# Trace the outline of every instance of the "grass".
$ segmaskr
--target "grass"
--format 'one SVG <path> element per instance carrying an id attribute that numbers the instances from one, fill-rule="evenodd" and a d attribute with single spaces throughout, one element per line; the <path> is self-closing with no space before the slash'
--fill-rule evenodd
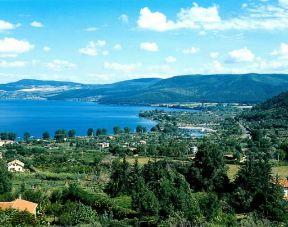
<path id="1" fill-rule="evenodd" d="M 288 177 L 288 167 L 286 164 L 285 166 L 281 166 L 273 167 L 272 170 L 272 175 L 274 176 L 278 175 L 280 179 L 284 179 L 284 178 Z M 227 165 L 228 169 L 228 176 L 230 180 L 234 180 L 238 171 L 240 166 L 239 165 L 229 164 Z"/>
<path id="2" fill-rule="evenodd" d="M 127 157 L 126 160 L 128 163 L 133 165 L 136 159 L 138 160 L 138 164 L 141 166 L 142 166 L 148 163 L 149 161 L 150 159 L 150 161 L 155 160 L 154 158 L 148 157 Z M 158 157 L 157 161 L 160 160 Z"/>
<path id="3" fill-rule="evenodd" d="M 240 166 L 239 165 L 231 164 L 227 164 L 228 170 L 227 172 L 228 176 L 231 181 L 235 180 L 235 178 Z"/>
<path id="4" fill-rule="evenodd" d="M 279 167 L 274 167 L 273 166 L 272 171 L 275 176 L 278 175 L 280 179 L 283 179 L 288 177 L 288 166 L 277 166 Z"/>

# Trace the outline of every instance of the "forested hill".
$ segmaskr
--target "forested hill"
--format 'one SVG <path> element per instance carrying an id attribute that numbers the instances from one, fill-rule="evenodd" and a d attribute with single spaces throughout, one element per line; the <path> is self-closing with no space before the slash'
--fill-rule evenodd
<path id="1" fill-rule="evenodd" d="M 11 98 L 18 99 L 27 99 L 31 98 L 35 99 L 39 98 L 43 99 L 64 100 L 84 99 L 98 101 L 99 103 L 118 104 L 154 104 L 184 102 L 231 102 L 260 103 L 280 93 L 288 90 L 288 75 L 278 74 L 238 74 L 236 75 L 226 74 L 220 75 L 194 75 L 178 76 L 166 79 L 152 78 L 147 78 L 130 80 L 109 84 L 83 84 L 67 82 L 30 80 L 22 80 L 14 83 L 4 84 L 0 85 L 0 99 L 7 99 Z"/>
<path id="2" fill-rule="evenodd" d="M 256 103 L 261 102 L 288 89 L 288 75 L 272 74 L 244 74 L 242 75 L 197 75 L 179 76 L 166 79 L 149 81 L 149 83 L 135 84 L 130 89 L 127 85 L 126 89 L 123 88 L 127 82 L 122 82 L 122 89 L 119 89 L 117 84 L 114 86 L 107 87 L 104 89 L 84 89 L 76 91 L 68 91 L 57 96 L 52 97 L 52 99 L 60 99 L 72 97 L 75 98 L 80 98 L 92 96 L 99 96 L 99 102 L 102 103 L 125 104 L 149 104 L 173 102 L 192 102 L 196 101 L 219 102 L 247 102 Z"/>
<path id="3" fill-rule="evenodd" d="M 76 87 L 83 86 L 82 84 L 78 83 L 69 82 L 61 81 L 50 81 L 40 80 L 28 79 L 24 79 L 16 82 L 6 83 L 8 84 L 0 84 L 0 90 L 7 91 L 15 91 L 23 89 L 28 89 L 38 87 L 51 86 L 56 87 L 67 86 L 72 87 Z"/>
<path id="4" fill-rule="evenodd" d="M 262 103 L 257 105 L 249 111 L 247 111 L 241 114 L 240 119 L 244 120 L 250 129 L 256 129 L 263 130 L 270 134 L 283 138 L 286 138 L 288 135 L 287 131 L 288 129 L 288 92 L 284 92 L 279 95 L 272 98 Z"/>

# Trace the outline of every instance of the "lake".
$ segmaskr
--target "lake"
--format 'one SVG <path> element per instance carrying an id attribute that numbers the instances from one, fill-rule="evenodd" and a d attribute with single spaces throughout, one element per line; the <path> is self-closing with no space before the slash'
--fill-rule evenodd
<path id="1" fill-rule="evenodd" d="M 136 126 L 139 125 L 145 126 L 149 131 L 155 124 L 155 122 L 137 117 L 140 111 L 157 109 L 154 107 L 138 106 L 128 106 L 108 105 L 98 104 L 90 102 L 77 102 L 55 101 L 17 100 L 8 101 L 0 101 L 0 132 L 7 132 L 9 131 L 16 132 L 18 137 L 22 137 L 26 131 L 36 138 L 41 137 L 43 132 L 48 131 L 52 137 L 55 131 L 60 128 L 67 130 L 71 129 L 75 129 L 77 133 L 76 134 L 81 136 L 86 135 L 87 129 L 91 127 L 92 129 L 102 128 L 106 128 L 109 133 L 113 133 L 113 126 L 128 127 L 135 131 Z M 171 110 L 166 108 L 157 108 L 158 109 Z"/>

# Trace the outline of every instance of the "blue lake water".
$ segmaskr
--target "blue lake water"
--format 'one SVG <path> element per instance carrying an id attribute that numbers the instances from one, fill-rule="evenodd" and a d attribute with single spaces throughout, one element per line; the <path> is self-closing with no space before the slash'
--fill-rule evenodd
<path id="1" fill-rule="evenodd" d="M 91 127 L 92 129 L 103 128 L 107 128 L 108 133 L 112 133 L 114 126 L 127 127 L 134 131 L 137 125 L 141 125 L 147 127 L 148 130 L 154 126 L 156 122 L 137 117 L 140 111 L 156 109 L 155 107 L 133 106 L 104 105 L 100 104 L 85 102 L 46 101 L 19 100 L 15 101 L 12 101 L 0 101 L 0 132 L 7 132 L 9 131 L 16 132 L 18 137 L 22 137 L 24 132 L 28 131 L 33 136 L 37 138 L 41 137 L 44 131 L 48 131 L 52 136 L 56 130 L 60 128 L 66 130 L 75 129 L 78 135 L 86 135 L 87 129 Z"/>

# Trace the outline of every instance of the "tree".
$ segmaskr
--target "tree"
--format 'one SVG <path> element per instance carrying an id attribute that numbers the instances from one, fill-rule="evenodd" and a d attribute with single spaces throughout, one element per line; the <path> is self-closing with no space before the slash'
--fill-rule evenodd
<path id="1" fill-rule="evenodd" d="M 142 216 L 158 216 L 159 210 L 159 203 L 154 193 L 145 185 L 144 180 L 141 176 L 137 180 L 137 184 L 139 185 L 139 189 L 138 190 L 133 192 L 132 197 L 132 207 Z"/>
<path id="2" fill-rule="evenodd" d="M 1 159 L 0 160 L 0 194 L 2 194 L 6 192 L 9 192 L 11 189 L 12 184 L 11 180 L 12 176 L 8 171 L 6 163 Z"/>
<path id="3" fill-rule="evenodd" d="M 75 138 L 76 132 L 76 130 L 72 129 L 68 131 L 68 137 L 71 138 Z"/>
<path id="4" fill-rule="evenodd" d="M 29 132 L 24 132 L 23 138 L 25 142 L 29 142 L 31 136 Z"/>
<path id="5" fill-rule="evenodd" d="M 96 136 L 106 135 L 107 134 L 107 130 L 104 128 L 98 128 L 96 131 Z"/>
<path id="6" fill-rule="evenodd" d="M 44 131 L 46 132 L 43 132 L 42 137 L 42 139 L 47 140 L 51 139 L 50 138 L 50 135 L 48 131 Z"/>
<path id="7" fill-rule="evenodd" d="M 62 211 L 60 216 L 59 218 L 59 222 L 61 225 L 68 226 L 77 226 L 86 224 L 88 225 L 97 226 L 101 226 L 99 222 L 98 223 L 99 218 L 96 212 L 89 206 L 87 206 L 81 203 L 69 202 L 69 201 L 65 203 L 64 207 L 62 207 Z"/>
<path id="8" fill-rule="evenodd" d="M 87 131 L 87 136 L 91 137 L 92 135 L 93 137 L 94 132 L 93 128 L 89 128 Z"/>
<path id="9" fill-rule="evenodd" d="M 58 129 L 55 133 L 54 137 L 56 141 L 57 142 L 59 143 L 64 142 L 64 141 L 66 137 L 66 131 L 63 129 Z"/>
<path id="10" fill-rule="evenodd" d="M 124 133 L 128 134 L 132 131 L 131 130 L 129 127 L 124 127 Z"/>
<path id="11" fill-rule="evenodd" d="M 118 134 L 122 133 L 122 129 L 118 126 L 114 126 L 116 127 L 113 127 L 113 131 L 115 135 Z"/>
<path id="12" fill-rule="evenodd" d="M 145 129 L 147 128 L 140 125 L 139 124 L 136 128 L 136 132 L 142 134 L 140 133 L 144 133 L 148 130 Z"/>
<path id="13" fill-rule="evenodd" d="M 238 172 L 237 176 L 234 183 L 235 188 L 232 194 L 231 204 L 237 212 L 247 212 L 256 211 L 265 217 L 271 220 L 283 221 L 287 220 L 287 205 L 283 201 L 283 192 L 280 186 L 273 180 L 271 172 L 271 165 L 269 164 L 269 160 L 266 155 L 261 153 L 253 152 L 248 157 L 247 161 L 241 167 Z"/>
<path id="14" fill-rule="evenodd" d="M 5 132 L 1 132 L 0 135 L 1 140 L 8 140 L 8 134 Z"/>
<path id="15" fill-rule="evenodd" d="M 16 133 L 12 132 L 8 132 L 7 134 L 8 140 L 12 140 L 12 141 L 16 140 Z"/>
<path id="16" fill-rule="evenodd" d="M 16 140 L 16 133 L 12 132 L 1 132 L 0 135 L 0 139 L 3 140 L 12 140 L 12 141 Z"/>
<path id="17" fill-rule="evenodd" d="M 190 187 L 196 191 L 217 192 L 224 192 L 228 189 L 229 181 L 222 152 L 221 151 L 219 146 L 205 141 L 199 147 L 194 160 L 190 166 L 188 172 L 186 176 L 187 180 L 190 184 Z"/>
<path id="18" fill-rule="evenodd" d="M 113 161 L 112 165 L 112 169 L 110 179 L 110 181 L 107 186 L 106 191 L 113 197 L 114 197 L 121 194 L 128 194 L 131 192 L 131 188 L 129 184 L 129 179 L 130 171 L 128 162 L 126 160 L 125 155 L 122 162 L 118 160 Z"/>

